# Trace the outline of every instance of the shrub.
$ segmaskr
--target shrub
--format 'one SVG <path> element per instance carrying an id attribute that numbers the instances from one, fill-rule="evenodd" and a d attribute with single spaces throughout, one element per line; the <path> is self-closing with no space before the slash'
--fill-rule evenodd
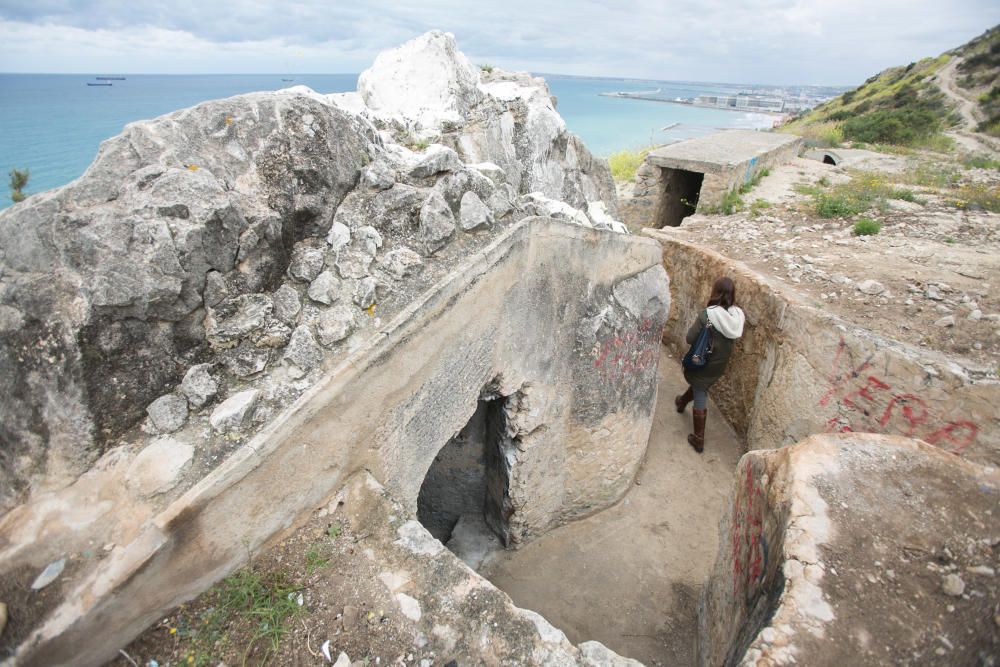
<path id="1" fill-rule="evenodd" d="M 867 202 L 862 202 L 853 198 L 840 194 L 821 194 L 817 197 L 816 204 L 816 211 L 818 216 L 823 218 L 848 217 L 867 210 L 868 206 Z"/>
<path id="2" fill-rule="evenodd" d="M 986 169 L 1000 170 L 1000 160 L 991 157 L 987 155 L 978 155 L 967 158 L 963 161 L 963 165 L 969 169 L 975 168 Z"/>
<path id="3" fill-rule="evenodd" d="M 921 138 L 928 137 L 939 131 L 939 120 L 931 111 L 924 109 L 894 109 L 890 110 L 879 110 L 846 120 L 842 127 L 843 136 L 848 139 L 873 143 L 910 144 Z"/>
<path id="4" fill-rule="evenodd" d="M 26 196 L 22 189 L 27 185 L 30 175 L 30 170 L 26 168 L 22 170 L 12 169 L 9 173 L 9 178 L 10 196 L 13 202 L 17 203 L 23 201 Z"/>
<path id="5" fill-rule="evenodd" d="M 480 70 L 488 74 L 492 72 L 494 68 L 492 65 L 488 64 L 480 64 L 479 66 Z"/>
<path id="6" fill-rule="evenodd" d="M 718 210 L 724 215 L 730 215 L 743 208 L 744 203 L 738 190 L 727 192 L 723 198 Z"/>
<path id="7" fill-rule="evenodd" d="M 876 221 L 869 218 L 862 218 L 855 222 L 852 231 L 853 235 L 858 236 L 876 235 L 881 231 L 881 225 Z"/>
<path id="8" fill-rule="evenodd" d="M 617 182 L 627 182 L 634 179 L 636 172 L 652 148 L 643 148 L 645 149 L 633 150 L 627 149 L 615 152 L 608 157 L 608 163 L 613 179 Z"/>

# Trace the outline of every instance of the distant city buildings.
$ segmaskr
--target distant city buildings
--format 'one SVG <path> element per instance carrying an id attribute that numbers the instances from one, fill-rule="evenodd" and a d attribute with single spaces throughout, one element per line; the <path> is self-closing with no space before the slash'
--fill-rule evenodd
<path id="1" fill-rule="evenodd" d="M 736 95 L 699 95 L 694 100 L 694 105 L 737 110 L 782 113 L 785 109 L 785 100 L 777 97 L 748 94 L 741 93 Z"/>

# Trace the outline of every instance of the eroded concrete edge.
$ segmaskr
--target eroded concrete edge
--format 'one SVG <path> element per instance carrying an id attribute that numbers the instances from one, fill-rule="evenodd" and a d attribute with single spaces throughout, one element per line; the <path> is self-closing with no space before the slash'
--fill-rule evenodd
<path id="1" fill-rule="evenodd" d="M 304 488 L 289 489 L 261 474 L 265 466 L 303 454 L 292 451 L 303 426 L 343 391 L 348 384 L 365 373 L 401 341 L 411 337 L 446 310 L 453 299 L 508 257 L 516 249 L 556 240 L 597 248 L 603 244 L 625 251 L 614 264 L 620 280 L 659 265 L 658 246 L 643 239 L 572 227 L 558 222 L 530 218 L 520 223 L 457 269 L 418 302 L 392 320 L 372 342 L 350 355 L 235 455 L 164 510 L 131 544 L 119 547 L 70 596 L 19 649 L 16 664 L 99 664 L 156 618 L 163 611 L 198 594 L 240 564 L 253 551 L 275 535 L 292 529 L 303 514 L 330 496 L 352 470 L 346 457 L 339 468 L 328 463 Z M 226 539 L 238 533 L 240 540 Z"/>

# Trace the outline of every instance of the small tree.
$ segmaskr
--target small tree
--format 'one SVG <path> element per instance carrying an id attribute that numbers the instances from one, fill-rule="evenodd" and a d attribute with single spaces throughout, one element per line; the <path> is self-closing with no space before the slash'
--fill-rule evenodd
<path id="1" fill-rule="evenodd" d="M 12 201 L 16 203 L 23 201 L 26 196 L 22 189 L 27 185 L 30 175 L 30 170 L 26 168 L 22 170 L 12 169 L 9 173 L 10 181 L 11 197 Z"/>

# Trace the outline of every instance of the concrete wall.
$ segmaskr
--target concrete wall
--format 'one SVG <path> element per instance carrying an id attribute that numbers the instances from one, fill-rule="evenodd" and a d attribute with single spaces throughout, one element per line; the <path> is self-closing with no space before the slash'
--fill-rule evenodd
<path id="1" fill-rule="evenodd" d="M 741 459 L 729 507 L 719 526 L 719 551 L 715 566 L 703 590 L 699 606 L 698 664 L 707 667 L 799 664 L 814 666 L 915 664 L 939 666 L 989 664 L 1000 648 L 1000 634 L 991 622 L 1000 583 L 988 563 L 996 557 L 991 545 L 1000 523 L 995 511 L 1000 489 L 998 470 L 970 463 L 926 444 L 903 437 L 868 434 L 826 434 L 777 450 L 750 453 Z M 949 579 L 961 581 L 965 594 L 942 585 Z"/>
<path id="2" fill-rule="evenodd" d="M 657 213 L 668 208 L 662 200 L 666 187 L 663 171 L 665 167 L 696 171 L 705 175 L 698 201 L 696 212 L 706 212 L 719 205 L 726 193 L 738 188 L 765 168 L 786 163 L 798 155 L 805 144 L 800 138 L 769 149 L 764 148 L 756 155 L 733 163 L 689 160 L 658 163 L 656 156 L 650 153 L 637 171 L 630 195 L 619 200 L 619 214 L 630 229 L 637 230 L 645 227 L 658 228 L 664 226 Z"/>
<path id="3" fill-rule="evenodd" d="M 19 650 L 18 665 L 98 664 L 171 607 L 196 595 L 235 567 L 268 540 L 290 529 L 311 509 L 320 505 L 354 472 L 367 469 L 412 515 L 423 478 L 441 447 L 470 421 L 484 386 L 491 382 L 501 395 L 524 394 L 507 423 L 517 447 L 509 453 L 510 541 L 523 542 L 557 524 L 615 503 L 628 488 L 644 454 L 656 398 L 658 347 L 669 306 L 668 283 L 660 264 L 660 249 L 653 241 L 535 218 L 522 221 L 463 263 L 341 363 L 229 459 L 152 520 L 132 542 L 120 546 L 74 589 Z"/>
<path id="4" fill-rule="evenodd" d="M 1000 466 L 1000 385 L 990 369 L 976 369 L 926 350 L 919 350 L 881 337 L 803 303 L 743 265 L 709 249 L 673 238 L 668 232 L 647 230 L 646 234 L 662 242 L 664 266 L 671 275 L 672 312 L 664 333 L 664 342 L 682 355 L 684 333 L 708 298 L 713 281 L 724 274 L 735 280 L 737 301 L 747 314 L 745 334 L 736 347 L 725 375 L 710 391 L 716 404 L 751 449 L 782 447 L 815 433 L 852 431 L 896 434 L 917 438 L 976 462 Z"/>

